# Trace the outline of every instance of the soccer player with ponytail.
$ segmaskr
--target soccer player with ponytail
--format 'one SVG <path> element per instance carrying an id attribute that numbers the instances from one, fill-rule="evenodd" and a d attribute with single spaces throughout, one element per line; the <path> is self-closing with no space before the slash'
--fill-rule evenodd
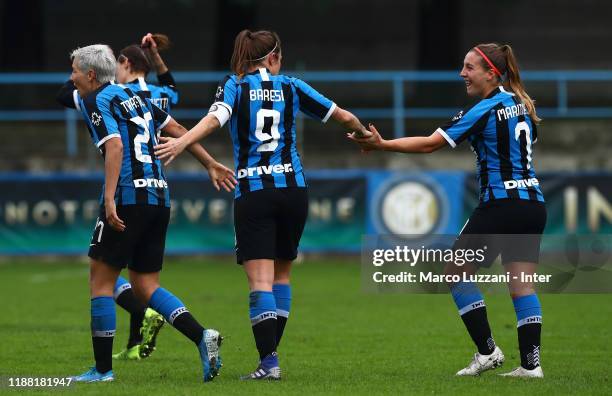
<path id="1" fill-rule="evenodd" d="M 280 39 L 275 32 L 242 30 L 236 37 L 231 63 L 234 74 L 226 76 L 217 89 L 215 100 L 208 113 L 193 129 L 179 139 L 161 139 L 167 142 L 156 147 L 156 155 L 170 162 L 189 145 L 203 138 L 229 121 L 230 131 L 234 146 L 234 154 L 238 184 L 235 195 L 234 210 L 237 261 L 244 266 L 249 286 L 249 314 L 256 345 L 259 353 L 260 365 L 256 370 L 241 378 L 246 380 L 281 379 L 281 374 L 276 351 L 288 319 L 291 306 L 290 268 L 297 255 L 298 247 L 308 212 L 307 186 L 296 144 L 296 128 L 295 121 L 298 111 L 324 123 L 331 119 L 338 123 L 347 131 L 355 131 L 365 136 L 371 135 L 354 115 L 341 108 L 300 79 L 280 74 L 282 56 Z"/>
<path id="2" fill-rule="evenodd" d="M 539 257 L 540 241 L 546 222 L 546 209 L 543 196 L 532 163 L 532 145 L 537 139 L 537 125 L 539 121 L 533 101 L 526 92 L 521 80 L 517 62 L 511 46 L 491 43 L 474 46 L 466 55 L 460 75 L 464 79 L 468 96 L 479 99 L 476 103 L 460 112 L 447 123 L 426 137 L 407 137 L 390 140 L 383 139 L 374 126 L 369 126 L 373 136 L 369 138 L 360 138 L 352 134 L 347 136 L 358 143 L 363 151 L 378 150 L 406 153 L 430 153 L 448 145 L 454 148 L 467 138 L 477 157 L 477 174 L 480 186 L 480 203 L 467 221 L 455 243 L 455 249 L 480 249 L 489 247 L 483 263 L 468 263 L 462 266 L 449 263 L 444 270 L 446 274 L 473 274 L 481 267 L 488 267 L 500 253 L 506 271 L 510 273 L 509 291 L 515 307 L 521 364 L 517 369 L 502 375 L 514 377 L 543 377 L 540 361 L 540 341 L 542 317 L 541 307 L 532 282 L 523 280 L 522 275 L 534 275 Z M 506 358 L 493 339 L 488 321 L 484 298 L 475 283 L 461 282 L 449 285 L 454 300 L 465 325 L 478 350 L 470 364 L 456 374 L 462 376 L 475 376 L 487 370 L 501 366 Z"/>

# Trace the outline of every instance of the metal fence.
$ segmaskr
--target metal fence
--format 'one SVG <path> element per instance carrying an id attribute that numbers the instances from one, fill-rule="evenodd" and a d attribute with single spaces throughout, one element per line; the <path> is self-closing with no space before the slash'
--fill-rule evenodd
<path id="1" fill-rule="evenodd" d="M 405 136 L 405 118 L 444 118 L 455 112 L 457 108 L 439 107 L 406 107 L 404 94 L 407 83 L 434 82 L 459 82 L 460 78 L 456 71 L 327 71 L 323 72 L 309 71 L 289 71 L 285 74 L 296 76 L 310 82 L 340 82 L 357 83 L 388 82 L 392 89 L 393 100 L 391 107 L 375 108 L 357 108 L 349 109 L 360 117 L 374 119 L 393 119 L 396 137 Z M 522 73 L 523 79 L 527 81 L 555 83 L 556 87 L 556 107 L 538 107 L 538 114 L 548 118 L 612 118 L 612 107 L 573 107 L 569 105 L 568 82 L 612 82 L 612 71 L 601 70 L 553 71 L 526 71 Z M 77 154 L 77 127 L 78 113 L 72 110 L 0 110 L 0 121 L 66 121 L 66 152 L 70 157 Z M 46 84 L 61 85 L 67 78 L 67 73 L 0 73 L 0 85 L 27 85 Z M 227 72 L 173 72 L 176 81 L 182 83 L 217 83 L 225 76 Z M 179 119 L 199 119 L 206 113 L 206 109 L 175 109 L 172 114 Z"/>

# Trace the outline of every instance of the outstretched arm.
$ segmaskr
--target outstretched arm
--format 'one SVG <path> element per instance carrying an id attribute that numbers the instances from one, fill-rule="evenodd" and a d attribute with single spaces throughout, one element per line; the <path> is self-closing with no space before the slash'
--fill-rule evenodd
<path id="1" fill-rule="evenodd" d="M 361 137 L 371 137 L 372 133 L 365 128 L 360 121 L 355 115 L 350 112 L 339 107 L 336 107 L 332 114 L 331 118 L 335 121 L 343 126 L 346 130 L 354 132 L 356 136 Z"/>
<path id="2" fill-rule="evenodd" d="M 407 137 L 389 140 L 384 140 L 373 124 L 369 124 L 369 128 L 372 134 L 371 137 L 360 138 L 352 134 L 347 134 L 348 138 L 358 143 L 361 147 L 363 151 L 371 151 L 376 150 L 406 153 L 430 153 L 443 147 L 448 143 L 440 133 L 436 131 L 429 136 Z"/>
<path id="3" fill-rule="evenodd" d="M 165 143 L 155 146 L 155 155 L 161 159 L 167 158 L 164 164 L 167 165 L 180 154 L 189 146 L 212 133 L 212 132 L 220 127 L 219 121 L 213 114 L 207 114 L 199 123 L 186 133 L 180 137 L 175 139 L 166 137 L 161 137 L 160 140 Z M 165 133 L 167 125 L 162 129 Z"/>
<path id="4" fill-rule="evenodd" d="M 217 162 L 196 140 L 195 142 L 187 146 L 186 150 L 190 152 L 207 170 L 214 186 L 219 191 L 221 186 L 227 191 L 231 191 L 237 184 L 234 171 Z M 171 139 L 163 137 L 162 139 L 167 142 L 176 142 L 188 133 L 187 129 L 173 119 L 161 130 L 166 134 L 175 139 Z"/>

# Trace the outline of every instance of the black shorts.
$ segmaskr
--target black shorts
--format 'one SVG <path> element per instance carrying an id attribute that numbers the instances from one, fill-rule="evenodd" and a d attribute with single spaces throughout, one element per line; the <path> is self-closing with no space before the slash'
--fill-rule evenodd
<path id="1" fill-rule="evenodd" d="M 126 267 L 137 272 L 146 273 L 159 272 L 162 267 L 165 245 L 166 234 L 170 215 L 170 208 L 161 206 L 143 205 L 117 206 L 117 215 L 124 223 L 126 227 L 123 232 L 115 231 L 107 222 L 104 208 L 101 209 L 91 240 L 88 256 L 94 260 L 98 260 L 117 268 L 122 269 Z"/>
<path id="2" fill-rule="evenodd" d="M 546 208 L 543 202 L 515 199 L 501 199 L 481 203 L 474 211 L 464 226 L 454 245 L 453 249 L 484 249 L 483 260 L 473 262 L 478 267 L 490 267 L 494 260 L 501 254 L 503 264 L 514 262 L 525 262 L 538 263 L 539 257 L 541 236 L 545 228 L 547 215 Z"/>
<path id="3" fill-rule="evenodd" d="M 308 213 L 308 197 L 306 188 L 277 188 L 273 189 L 265 189 L 247 193 L 234 200 L 234 225 L 235 229 L 237 262 L 241 265 L 244 261 L 256 259 L 271 259 L 294 260 L 297 256 L 299 242 L 305 225 Z"/>

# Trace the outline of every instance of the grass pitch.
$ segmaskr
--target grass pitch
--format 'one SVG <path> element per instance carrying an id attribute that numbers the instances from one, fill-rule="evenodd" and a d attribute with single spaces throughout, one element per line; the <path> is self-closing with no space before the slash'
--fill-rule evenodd
<path id="1" fill-rule="evenodd" d="M 199 356 L 193 344 L 168 325 L 160 332 L 157 351 L 148 359 L 137 362 L 117 362 L 114 366 L 116 382 L 99 384 L 78 384 L 65 390 L 20 389 L 8 388 L 4 380 L 1 394 L 103 394 L 107 395 L 268 394 L 528 394 L 612 394 L 612 295 L 540 295 L 544 316 L 542 359 L 545 376 L 543 380 L 500 379 L 495 374 L 519 365 L 515 317 L 510 298 L 506 295 L 485 296 L 494 337 L 508 358 L 504 367 L 476 378 L 455 378 L 454 373 L 468 363 L 475 350 L 449 295 L 364 294 L 361 290 L 359 258 L 307 260 L 293 270 L 293 308 L 279 352 L 284 380 L 272 383 L 239 382 L 238 377 L 254 369 L 258 360 L 248 318 L 248 292 L 243 270 L 230 259 L 197 259 L 168 259 L 162 274 L 162 284 L 182 299 L 193 314 L 206 326 L 219 329 L 226 337 L 222 352 L 225 365 L 220 376 L 208 384 L 202 383 Z M 0 262 L 0 287 L 4 312 L 0 319 L 0 376 L 43 377 L 79 374 L 93 364 L 89 326 L 88 267 L 83 261 L 67 260 L 51 263 L 23 259 Z M 114 348 L 117 352 L 127 341 L 128 315 L 118 307 L 118 331 Z"/>

